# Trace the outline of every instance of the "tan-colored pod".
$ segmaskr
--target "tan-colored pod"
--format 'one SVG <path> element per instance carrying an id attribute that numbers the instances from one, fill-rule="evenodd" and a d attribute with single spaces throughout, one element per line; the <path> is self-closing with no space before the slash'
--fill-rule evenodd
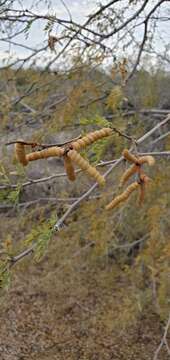
<path id="1" fill-rule="evenodd" d="M 63 156 L 64 152 L 64 149 L 56 146 L 54 147 L 47 148 L 43 150 L 30 153 L 26 155 L 26 159 L 29 161 L 34 161 L 39 159 L 43 159 L 51 157 L 59 157 Z"/>
<path id="2" fill-rule="evenodd" d="M 139 192 L 140 190 L 139 197 L 139 203 L 140 207 L 142 205 L 144 201 L 145 193 L 146 186 L 151 180 L 151 178 L 150 178 L 146 175 L 143 173 L 141 174 L 140 175 L 140 187 Z"/>
<path id="3" fill-rule="evenodd" d="M 135 164 L 134 164 L 126 170 L 122 176 L 120 180 L 119 187 L 123 186 L 128 180 L 131 176 L 139 171 L 139 166 Z"/>
<path id="4" fill-rule="evenodd" d="M 141 173 L 140 174 L 140 180 L 141 182 L 146 184 L 151 181 L 153 180 L 149 177 L 143 172 Z"/>
<path id="5" fill-rule="evenodd" d="M 133 182 L 132 184 L 128 186 L 126 190 L 121 194 L 113 199 L 106 207 L 106 210 L 110 210 L 116 207 L 121 203 L 126 201 L 128 199 L 132 192 L 133 192 L 139 187 L 139 183 L 137 182 Z"/>
<path id="6" fill-rule="evenodd" d="M 73 149 L 77 151 L 84 148 L 89 145 L 98 140 L 104 137 L 110 136 L 112 133 L 112 129 L 110 128 L 103 128 L 103 129 L 92 132 L 88 134 L 82 138 L 77 140 L 78 141 L 72 142 L 72 145 Z"/>
<path id="7" fill-rule="evenodd" d="M 85 171 L 98 182 L 99 185 L 103 186 L 105 184 L 105 180 L 103 176 L 95 169 L 97 168 L 92 167 L 89 163 L 89 162 L 82 158 L 83 157 L 74 150 L 70 150 L 67 154 L 70 159 L 78 165 L 81 169 Z"/>
<path id="8" fill-rule="evenodd" d="M 145 156 L 143 156 L 138 159 L 138 163 L 141 165 L 145 163 L 146 163 L 150 166 L 153 166 L 155 163 L 155 158 L 154 160 L 153 156 L 149 155 Z"/>
<path id="9" fill-rule="evenodd" d="M 144 201 L 145 193 L 145 184 L 140 184 L 140 187 L 139 192 L 140 190 L 139 197 L 139 206 L 142 206 Z"/>
<path id="10" fill-rule="evenodd" d="M 137 164 L 139 159 L 134 155 L 130 153 L 128 149 L 124 149 L 122 154 L 126 160 L 130 161 L 128 162 L 132 162 L 136 164 Z"/>
<path id="11" fill-rule="evenodd" d="M 25 148 L 24 144 L 17 142 L 15 145 L 15 155 L 18 161 L 24 166 L 26 166 L 28 163 L 28 161 L 26 157 Z"/>
<path id="12" fill-rule="evenodd" d="M 64 166 L 69 180 L 71 181 L 75 181 L 76 177 L 76 176 L 72 162 L 72 161 L 67 155 L 66 153 L 64 156 Z"/>

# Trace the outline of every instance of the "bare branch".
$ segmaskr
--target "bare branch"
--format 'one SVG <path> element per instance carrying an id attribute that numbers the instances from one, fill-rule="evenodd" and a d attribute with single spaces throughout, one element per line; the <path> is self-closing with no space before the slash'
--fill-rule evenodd
<path id="1" fill-rule="evenodd" d="M 11 267 L 16 263 L 25 257 L 29 255 L 34 252 L 35 245 L 33 244 L 32 246 L 21 253 L 11 258 L 10 259 L 10 267 Z"/>
<path id="2" fill-rule="evenodd" d="M 160 343 L 158 347 L 155 352 L 153 359 L 153 360 L 157 360 L 158 358 L 159 353 L 161 350 L 164 344 L 165 345 L 166 345 L 167 350 L 169 355 L 170 355 L 169 347 L 167 341 L 167 337 L 168 331 L 170 327 L 170 312 L 169 315 L 167 323 L 165 327 L 164 333 Z"/>
<path id="3" fill-rule="evenodd" d="M 75 197 L 65 198 L 45 197 L 40 197 L 40 198 L 30 201 L 19 203 L 15 206 L 12 204 L 8 204 L 4 203 L 0 204 L 0 210 L 8 210 L 13 209 L 15 212 L 16 208 L 25 208 L 25 209 L 31 206 L 33 206 L 40 203 L 48 203 L 52 204 L 61 203 L 71 203 L 77 200 L 78 198 Z M 92 196 L 88 198 L 92 200 L 97 199 L 101 197 L 98 195 L 94 196 Z"/>
<path id="4" fill-rule="evenodd" d="M 144 49 L 145 42 L 147 41 L 147 35 L 148 27 L 148 23 L 146 20 L 144 23 L 144 28 L 143 39 L 139 49 L 138 55 L 135 63 L 133 67 L 133 69 L 126 80 L 127 83 L 129 79 L 132 78 L 136 70 L 139 63 L 140 63 L 140 58 L 141 60 L 142 53 Z"/>
<path id="5" fill-rule="evenodd" d="M 76 137 L 62 143 L 46 144 L 37 143 L 33 142 L 29 142 L 20 140 L 12 141 L 5 144 L 7 146 L 13 144 L 19 143 L 25 145 L 29 145 L 33 147 L 36 147 L 37 146 L 41 148 L 47 148 L 56 146 L 61 147 L 68 144 L 81 138 L 82 136 L 80 135 Z"/>
<path id="6" fill-rule="evenodd" d="M 153 115 L 153 117 L 150 117 L 150 120 L 153 120 L 155 115 L 159 115 L 164 117 L 164 116 L 169 114 L 169 109 L 135 109 L 137 110 L 133 110 L 127 111 L 122 113 L 121 116 L 122 117 L 134 116 L 138 114 L 147 115 Z M 112 115 L 106 115 L 106 119 L 111 119 L 118 116 L 116 115 L 118 114 L 114 114 Z"/>

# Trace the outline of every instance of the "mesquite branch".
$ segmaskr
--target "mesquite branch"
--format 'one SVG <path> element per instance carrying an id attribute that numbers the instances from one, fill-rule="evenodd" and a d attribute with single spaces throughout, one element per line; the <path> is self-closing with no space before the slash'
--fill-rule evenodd
<path id="1" fill-rule="evenodd" d="M 41 183 L 50 181 L 63 177 L 67 177 L 67 173 L 65 172 L 61 172 L 63 173 L 59 173 L 55 174 L 45 177 L 37 179 L 30 179 L 27 181 L 21 184 L 20 185 L 20 189 L 24 188 L 28 186 L 35 185 Z M 146 156 L 150 155 L 154 157 L 162 157 L 168 158 L 170 155 L 170 151 L 163 151 L 161 152 L 141 152 L 137 154 L 140 156 Z M 108 166 L 117 162 L 118 159 L 115 159 L 107 161 L 102 161 L 97 164 L 96 163 L 96 167 L 103 167 Z M 4 185 L 0 185 L 0 190 L 11 189 L 17 189 L 19 185 L 15 184 L 6 184 Z M 82 172 L 84 170 L 78 169 L 76 169 L 75 172 L 77 174 Z"/>
<path id="2" fill-rule="evenodd" d="M 76 209 L 79 204 L 90 196 L 93 191 L 97 188 L 98 184 L 99 183 L 96 183 L 90 187 L 89 190 L 82 194 L 69 208 L 63 215 L 56 223 L 54 226 L 54 230 L 61 230 L 62 226 L 63 226 L 65 221 L 72 212 Z M 160 128 L 170 121 L 170 113 L 166 118 L 146 133 L 140 138 L 136 141 L 137 145 L 142 144 L 146 140 L 155 132 Z M 32 246 L 22 252 L 13 258 L 9 259 L 10 264 L 16 263 L 26 256 L 33 252 L 36 245 L 35 242 Z M 108 170 L 103 174 L 104 178 L 107 178 L 113 170 L 123 162 L 124 158 L 122 155 L 116 162 L 112 163 Z"/>
<path id="3" fill-rule="evenodd" d="M 79 139 L 81 139 L 82 136 L 80 135 L 78 136 L 62 143 L 45 144 L 43 144 L 35 142 L 31 142 L 19 140 L 9 142 L 5 144 L 7 146 L 18 143 L 21 144 L 31 146 L 32 148 L 37 147 L 38 147 L 43 149 L 58 146 L 56 147 L 61 147 L 66 145 L 70 143 Z"/>
<path id="4" fill-rule="evenodd" d="M 43 149 L 56 146 L 60 147 L 64 146 L 73 142 L 78 142 L 76 141 L 82 138 L 82 135 L 80 135 L 76 137 L 68 140 L 62 143 L 44 144 L 35 142 L 20 140 L 16 140 L 8 142 L 4 145 L 8 146 L 11 145 L 16 144 L 16 143 L 30 146 L 34 148 L 34 147 L 38 147 Z M 111 129 L 110 127 L 110 132 L 108 132 L 108 135 L 111 135 L 111 130 L 117 133 L 118 135 L 123 137 L 129 140 L 132 140 L 132 137 L 122 132 L 118 129 L 116 127 L 112 127 Z M 109 128 L 108 129 L 109 131 Z"/>

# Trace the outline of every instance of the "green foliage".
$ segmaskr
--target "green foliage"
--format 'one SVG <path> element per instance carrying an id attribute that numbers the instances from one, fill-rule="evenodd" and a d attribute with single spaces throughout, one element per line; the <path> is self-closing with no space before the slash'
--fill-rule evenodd
<path id="1" fill-rule="evenodd" d="M 18 186 L 15 190 L 10 191 L 8 195 L 6 201 L 7 199 L 7 202 L 11 203 L 16 206 L 19 202 L 20 194 L 22 186 L 21 187 L 19 183 Z"/>
<path id="2" fill-rule="evenodd" d="M 55 23 L 55 16 L 51 16 L 49 20 L 47 22 L 44 28 L 44 31 L 48 32 L 52 31 L 53 27 Z"/>
<path id="3" fill-rule="evenodd" d="M 1 162 L 0 165 L 0 176 L 1 184 L 3 185 L 7 185 L 7 188 L 5 189 L 0 189 L 0 201 L 9 204 L 16 206 L 19 202 L 21 192 L 22 188 L 22 181 L 24 180 L 25 176 L 25 170 L 23 170 L 23 166 L 20 164 L 14 162 L 15 167 L 15 171 L 10 171 L 10 169 L 6 165 Z M 16 188 L 15 189 L 11 188 L 10 189 L 11 179 L 11 175 L 13 175 L 19 177 L 19 180 Z M 9 188 L 8 186 L 9 184 Z"/>
<path id="4" fill-rule="evenodd" d="M 27 23 L 23 32 L 24 32 L 26 39 L 28 38 L 30 34 L 30 30 L 34 22 L 34 19 L 30 19 L 32 20 L 27 21 Z"/>
<path id="5" fill-rule="evenodd" d="M 121 87 L 119 86 L 115 86 L 111 91 L 107 99 L 107 107 L 111 109 L 113 110 L 111 111 L 113 111 L 117 110 L 120 106 L 123 99 L 123 92 Z"/>
<path id="6" fill-rule="evenodd" d="M 57 219 L 53 216 L 52 216 L 49 221 L 45 221 L 43 224 L 43 222 L 32 229 L 30 233 L 26 236 L 25 243 L 27 245 L 29 245 L 33 243 L 35 244 L 34 257 L 35 261 L 40 261 L 46 252 L 48 248 L 48 246 L 53 234 L 53 225 L 55 224 L 56 220 Z"/>
<path id="7" fill-rule="evenodd" d="M 10 284 L 11 276 L 9 266 L 9 262 L 8 257 L 7 259 L 1 260 L 0 261 L 0 289 L 1 289 L 5 290 L 9 288 Z"/>
<path id="8" fill-rule="evenodd" d="M 7 169 L 1 161 L 0 163 L 0 178 L 2 178 L 3 183 L 8 183 L 10 182 L 9 177 L 9 173 Z"/>
<path id="9" fill-rule="evenodd" d="M 80 120 L 80 125 L 86 126 L 91 125 L 102 127 L 110 127 L 110 122 L 106 119 L 103 117 L 99 115 L 96 115 L 91 118 L 90 117 L 88 118 L 83 118 L 83 116 Z"/>
<path id="10" fill-rule="evenodd" d="M 9 189 L 0 190 L 0 201 L 9 204 L 16 206 L 19 202 L 21 189 L 23 187 L 20 185 L 19 184 L 17 188 L 13 190 Z"/>
<path id="11" fill-rule="evenodd" d="M 92 162 L 97 163 L 103 159 L 105 154 L 107 153 L 107 151 L 112 143 L 113 141 L 114 140 L 110 137 L 108 138 L 102 139 L 93 144 L 90 149 L 90 157 Z"/>
<path id="12" fill-rule="evenodd" d="M 1 190 L 0 193 L 0 202 L 2 202 L 7 199 L 9 192 L 9 190 Z"/>

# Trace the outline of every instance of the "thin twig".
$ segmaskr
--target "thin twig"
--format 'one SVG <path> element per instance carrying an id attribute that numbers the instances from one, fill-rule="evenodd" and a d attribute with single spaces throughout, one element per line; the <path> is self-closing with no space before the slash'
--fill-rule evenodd
<path id="1" fill-rule="evenodd" d="M 12 141 L 5 144 L 7 146 L 12 144 L 19 143 L 24 145 L 28 145 L 34 147 L 39 146 L 37 147 L 45 148 L 54 147 L 56 146 L 61 147 L 72 142 L 77 140 L 81 138 L 82 136 L 80 135 L 76 137 L 62 143 L 47 144 L 43 144 L 34 142 L 30 142 L 19 140 Z"/>
<path id="2" fill-rule="evenodd" d="M 167 137 L 170 136 L 170 131 L 166 132 L 165 134 L 163 134 L 159 137 L 154 140 L 150 145 L 150 147 L 152 147 L 159 142 L 163 140 Z"/>
<path id="3" fill-rule="evenodd" d="M 131 243 L 127 243 L 120 245 L 114 247 L 113 250 L 113 251 L 116 250 L 121 249 L 132 248 L 137 245 L 145 241 L 149 236 L 148 234 L 145 234 L 142 238 Z"/>
<path id="4" fill-rule="evenodd" d="M 167 337 L 168 331 L 170 327 L 170 312 L 169 315 L 167 323 L 165 327 L 165 330 L 163 336 L 159 345 L 155 352 L 153 359 L 153 360 L 157 360 L 158 359 L 158 355 L 164 344 L 165 344 L 169 354 L 169 346 L 167 346 Z"/>
<path id="5" fill-rule="evenodd" d="M 68 198 L 63 198 L 47 197 L 42 198 L 44 197 L 37 199 L 26 202 L 19 203 L 14 206 L 14 204 L 8 204 L 4 203 L 0 204 L 0 210 L 14 209 L 16 212 L 16 208 L 26 208 L 42 202 L 43 203 L 47 203 L 56 204 L 56 202 L 59 203 L 65 203 L 63 202 L 71 203 L 77 200 L 79 198 L 74 197 Z M 100 198 L 100 195 L 97 195 L 89 197 L 89 199 L 93 199 L 92 200 Z"/>
<path id="6" fill-rule="evenodd" d="M 129 140 L 132 141 L 132 137 L 122 132 L 118 129 L 114 127 L 112 127 L 112 130 L 117 133 L 119 134 L 117 135 L 124 137 Z"/>
<path id="7" fill-rule="evenodd" d="M 162 127 L 170 121 L 170 113 L 169 113 L 166 118 L 162 121 L 160 122 L 154 127 L 140 138 L 137 142 L 137 144 L 140 144 L 153 134 L 155 131 Z"/>
<path id="8" fill-rule="evenodd" d="M 47 148 L 55 146 L 61 147 L 72 142 L 77 140 L 83 137 L 80 135 L 76 137 L 62 143 L 47 144 L 43 144 L 34 142 L 30 142 L 22 140 L 16 140 L 9 142 L 5 144 L 6 146 L 11 145 L 17 143 L 23 144 L 24 145 L 28 145 L 34 147 L 38 146 L 39 147 L 43 148 Z M 114 127 L 113 126 L 112 130 L 117 133 L 118 133 L 118 135 L 126 138 L 131 141 L 133 140 L 132 137 L 122 132 L 118 129 Z"/>
<path id="9" fill-rule="evenodd" d="M 11 267 L 16 263 L 25 257 L 34 252 L 35 244 L 32 245 L 32 246 L 21 253 L 15 256 L 10 258 L 10 267 Z"/>
<path id="10" fill-rule="evenodd" d="M 169 110 L 167 109 L 158 109 L 155 108 L 151 109 L 145 109 L 137 110 L 139 109 L 126 111 L 122 113 L 121 112 L 121 117 L 131 116 L 139 114 L 146 115 L 156 115 L 165 116 L 169 114 Z M 118 114 L 114 113 L 116 114 L 106 115 L 106 119 L 111 119 L 118 116 L 116 115 Z M 152 117 L 151 120 L 155 120 L 156 119 Z"/>
<path id="11" fill-rule="evenodd" d="M 142 42 L 139 48 L 139 50 L 137 58 L 135 63 L 133 69 L 126 80 L 126 83 L 131 79 L 136 71 L 137 67 L 140 62 L 141 57 L 144 49 L 145 44 L 147 40 L 148 30 L 148 21 L 144 21 L 144 30 Z"/>

